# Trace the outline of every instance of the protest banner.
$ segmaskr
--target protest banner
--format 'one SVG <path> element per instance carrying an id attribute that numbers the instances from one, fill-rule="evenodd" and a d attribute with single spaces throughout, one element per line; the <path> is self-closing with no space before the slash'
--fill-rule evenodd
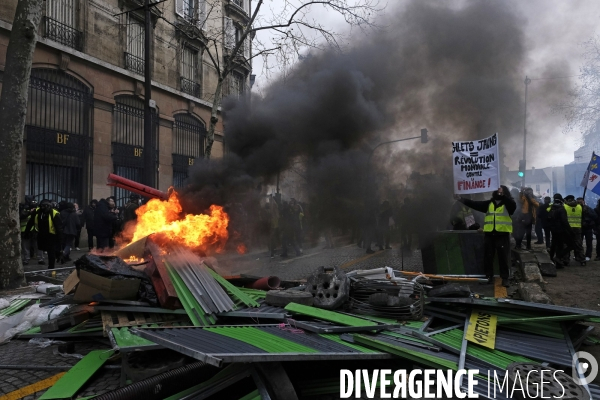
<path id="1" fill-rule="evenodd" d="M 488 192 L 498 189 L 500 183 L 499 174 L 498 135 L 496 132 L 494 135 L 484 139 L 469 141 L 452 142 L 452 152 L 454 183 L 454 194 L 462 194 Z"/>

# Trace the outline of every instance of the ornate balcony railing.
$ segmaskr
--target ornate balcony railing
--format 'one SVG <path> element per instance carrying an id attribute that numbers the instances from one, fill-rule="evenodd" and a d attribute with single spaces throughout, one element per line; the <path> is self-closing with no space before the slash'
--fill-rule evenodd
<path id="1" fill-rule="evenodd" d="M 200 84 L 191 80 L 181 77 L 181 90 L 185 93 L 189 94 L 193 96 L 198 97 L 200 96 Z"/>
<path id="2" fill-rule="evenodd" d="M 51 18 L 45 16 L 44 21 L 44 37 L 77 50 L 81 51 L 83 47 L 83 33 L 80 31 L 70 26 L 61 23 Z"/>
<path id="3" fill-rule="evenodd" d="M 145 67 L 145 60 L 129 53 L 125 52 L 125 68 L 141 75 L 144 75 Z"/>

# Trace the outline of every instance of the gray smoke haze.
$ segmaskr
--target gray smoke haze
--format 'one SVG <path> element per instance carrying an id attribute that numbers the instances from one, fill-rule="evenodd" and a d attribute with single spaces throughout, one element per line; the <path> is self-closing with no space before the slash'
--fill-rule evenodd
<path id="1" fill-rule="evenodd" d="M 225 136 L 229 154 L 223 159 L 197 164 L 191 172 L 189 183 L 185 190 L 187 208 L 204 209 L 211 203 L 225 204 L 241 193 L 257 193 L 258 182 L 271 183 L 278 172 L 286 169 L 295 157 L 302 156 L 307 160 L 307 179 L 312 202 L 319 203 L 319 214 L 327 216 L 337 226 L 364 202 L 365 181 L 374 184 L 367 189 L 385 197 L 391 185 L 397 188 L 396 195 L 405 196 L 407 178 L 412 172 L 440 174 L 450 169 L 450 141 L 455 140 L 474 140 L 499 132 L 502 153 L 515 159 L 514 153 L 521 151 L 523 124 L 523 71 L 529 56 L 525 30 L 528 22 L 511 1 L 467 1 L 460 4 L 413 0 L 396 9 L 389 9 L 381 30 L 356 38 L 353 46 L 343 54 L 332 51 L 309 55 L 284 79 L 271 83 L 262 97 L 224 103 Z M 429 129 L 431 141 L 426 144 L 411 142 L 379 148 L 368 166 L 369 151 L 379 142 L 420 135 L 420 127 Z M 538 85 L 545 99 L 553 100 L 563 95 L 570 83 L 552 81 Z M 428 192 L 425 185 L 417 185 L 420 197 L 434 199 L 451 198 L 451 184 Z M 552 74 L 569 74 L 569 65 L 553 61 L 546 66 Z"/>

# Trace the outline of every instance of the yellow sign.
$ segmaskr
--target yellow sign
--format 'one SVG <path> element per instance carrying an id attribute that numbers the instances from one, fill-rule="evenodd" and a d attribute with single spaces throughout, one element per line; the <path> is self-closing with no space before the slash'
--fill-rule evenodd
<path id="1" fill-rule="evenodd" d="M 466 339 L 469 341 L 491 349 L 495 349 L 495 344 L 497 320 L 497 316 L 486 312 L 473 310 L 471 314 L 467 330 Z"/>

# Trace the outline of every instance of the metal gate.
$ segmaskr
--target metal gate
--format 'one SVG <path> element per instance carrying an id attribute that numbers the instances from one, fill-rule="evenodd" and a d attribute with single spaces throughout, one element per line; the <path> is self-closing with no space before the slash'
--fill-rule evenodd
<path id="1" fill-rule="evenodd" d="M 113 124 L 112 153 L 114 173 L 125 178 L 133 180 L 137 182 L 142 182 L 143 178 L 144 158 L 143 159 L 144 139 L 144 102 L 135 96 L 123 95 L 115 98 L 116 102 L 113 115 L 114 120 Z M 113 193 L 116 199 L 117 206 L 122 206 L 127 202 L 131 192 L 115 187 Z M 153 109 L 152 116 L 154 150 L 158 153 L 158 149 L 157 143 L 158 121 L 156 111 Z M 158 154 L 154 157 L 158 161 Z"/>
<path id="2" fill-rule="evenodd" d="M 89 183 L 91 179 L 91 168 L 90 155 L 92 147 L 92 125 L 93 91 L 77 79 L 61 70 L 44 68 L 33 68 L 31 73 L 25 131 L 26 161 L 25 194 L 33 196 L 38 201 L 47 198 L 51 200 L 87 203 L 89 195 Z"/>
<path id="3" fill-rule="evenodd" d="M 188 176 L 188 170 L 190 166 L 194 164 L 195 159 L 203 156 L 204 152 L 204 144 L 206 133 L 205 125 L 199 120 L 189 114 L 175 114 L 173 146 L 173 187 L 182 187 Z"/>

